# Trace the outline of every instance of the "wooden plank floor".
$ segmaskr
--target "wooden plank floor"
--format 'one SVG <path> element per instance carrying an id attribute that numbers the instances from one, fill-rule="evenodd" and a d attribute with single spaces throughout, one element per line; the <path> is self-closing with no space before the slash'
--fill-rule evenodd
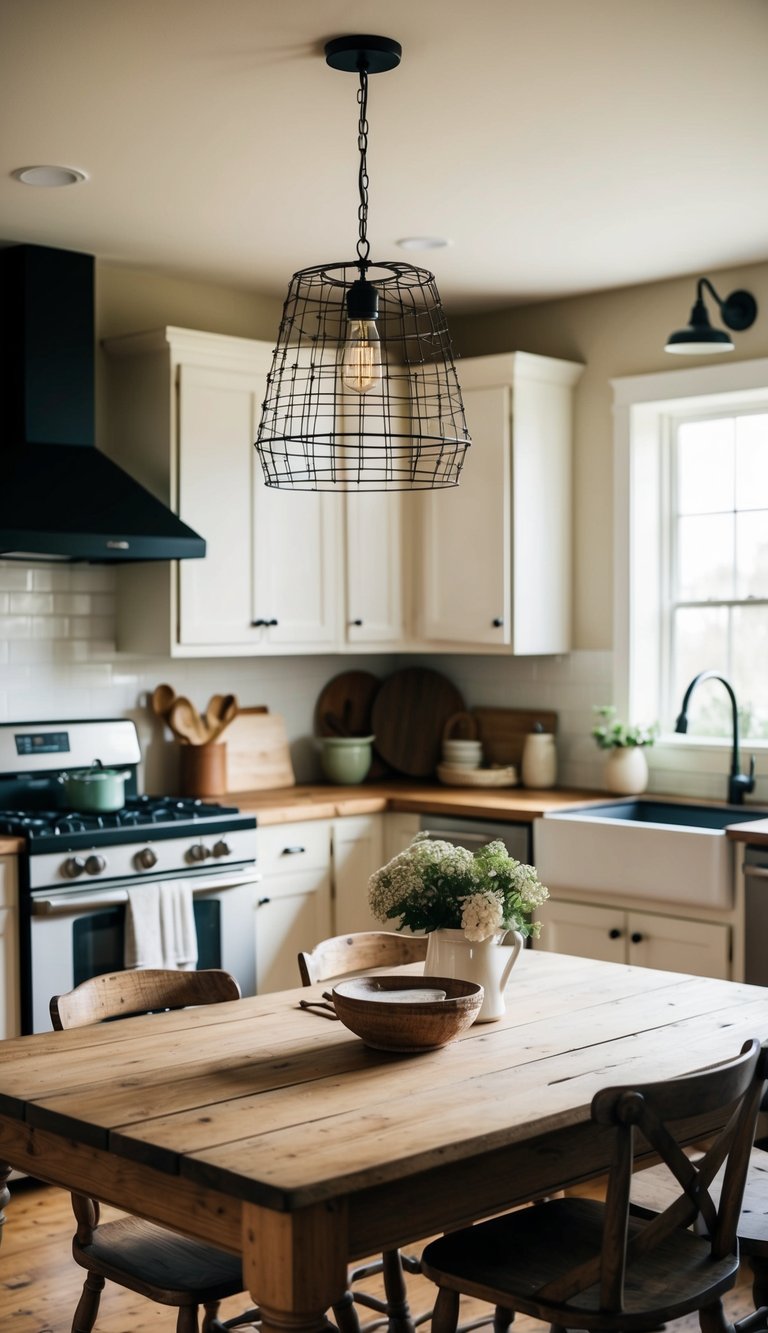
<path id="1" fill-rule="evenodd" d="M 85 1274 L 72 1260 L 70 1248 L 74 1225 L 68 1193 L 30 1181 L 18 1181 L 11 1184 L 12 1199 L 6 1211 L 7 1221 L 0 1251 L 0 1328 L 3 1333 L 70 1333 L 73 1314 Z M 175 1312 L 107 1283 L 94 1333 L 175 1333 Z M 748 1269 L 743 1270 L 739 1284 L 726 1298 L 726 1309 L 730 1319 L 740 1318 L 751 1310 L 750 1278 Z M 432 1306 L 435 1288 L 425 1278 L 407 1278 L 413 1313 L 420 1313 Z M 516 1333 L 543 1333 L 547 1326 L 521 1315 L 515 1322 Z M 230 1317 L 247 1307 L 248 1301 L 241 1298 L 222 1303 L 222 1317 Z M 694 1333 L 699 1324 L 694 1316 L 670 1326 L 677 1333 Z M 462 1310 L 462 1319 L 472 1319 L 489 1308 L 469 1301 Z M 374 1278 L 367 1289 L 381 1292 Z M 115 1214 L 105 1208 L 104 1218 Z"/>

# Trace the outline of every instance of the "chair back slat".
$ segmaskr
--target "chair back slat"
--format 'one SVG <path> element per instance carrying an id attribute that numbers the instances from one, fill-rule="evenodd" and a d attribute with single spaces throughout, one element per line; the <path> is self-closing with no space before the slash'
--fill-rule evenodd
<path id="1" fill-rule="evenodd" d="M 756 1039 L 746 1042 L 737 1058 L 686 1078 L 632 1087 L 604 1088 L 591 1103 L 594 1122 L 614 1128 L 615 1140 L 606 1197 L 602 1251 L 538 1290 L 537 1299 L 562 1303 L 600 1281 L 602 1311 L 620 1313 L 624 1308 L 624 1287 L 628 1258 L 655 1250 L 673 1231 L 686 1228 L 701 1215 L 706 1223 L 713 1260 L 736 1253 L 736 1232 L 760 1102 L 768 1071 L 768 1053 Z M 658 1153 L 678 1182 L 681 1191 L 667 1207 L 639 1228 L 629 1229 L 629 1203 L 632 1163 L 639 1135 Z M 702 1112 L 726 1112 L 728 1121 L 704 1156 L 694 1163 L 684 1154 L 669 1122 L 690 1120 Z M 725 1159 L 726 1169 L 719 1207 L 714 1206 L 708 1187 Z"/>
<path id="2" fill-rule="evenodd" d="M 241 998 L 240 988 L 235 978 L 223 970 L 180 971 L 169 969 L 137 969 L 102 975 L 87 980 L 69 992 L 52 998 L 50 1002 L 51 1021 L 55 1031 L 89 1025 L 107 1020 L 162 1010 L 217 1003 Z"/>
<path id="3" fill-rule="evenodd" d="M 361 932 L 329 938 L 321 942 L 310 952 L 299 952 L 298 963 L 302 984 L 307 986 L 333 978 L 340 978 L 351 974 L 422 961 L 426 959 L 428 937 L 383 932 Z"/>

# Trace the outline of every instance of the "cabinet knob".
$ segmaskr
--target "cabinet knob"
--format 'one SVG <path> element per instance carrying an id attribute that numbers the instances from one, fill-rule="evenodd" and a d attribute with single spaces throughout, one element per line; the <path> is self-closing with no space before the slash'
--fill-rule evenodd
<path id="1" fill-rule="evenodd" d="M 623 933 L 620 929 L 616 928 L 612 928 L 609 932 L 609 939 L 615 940 L 621 938 Z"/>
<path id="2" fill-rule="evenodd" d="M 503 627 L 504 622 L 503 617 L 495 617 L 492 621 L 492 627 L 497 628 Z"/>
<path id="3" fill-rule="evenodd" d="M 353 619 L 350 623 L 351 626 L 356 627 L 363 627 L 363 619 Z"/>
<path id="4" fill-rule="evenodd" d="M 267 897 L 258 900 L 257 905 L 259 908 L 265 905 L 270 905 L 271 899 Z"/>
<path id="5" fill-rule="evenodd" d="M 261 618 L 251 621 L 251 627 L 257 628 L 264 627 L 267 623 L 265 619 Z"/>
<path id="6" fill-rule="evenodd" d="M 273 618 L 264 623 L 269 627 L 276 627 L 278 624 L 278 620 Z"/>
<path id="7" fill-rule="evenodd" d="M 643 934 L 639 932 L 633 932 L 630 937 L 631 943 L 636 944 L 643 942 L 644 938 Z"/>

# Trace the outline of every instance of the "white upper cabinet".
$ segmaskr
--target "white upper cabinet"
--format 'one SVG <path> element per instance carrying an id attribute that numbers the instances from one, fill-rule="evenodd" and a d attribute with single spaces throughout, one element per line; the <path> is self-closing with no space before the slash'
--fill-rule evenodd
<path id="1" fill-rule="evenodd" d="M 397 493 L 362 493 L 346 495 L 345 605 L 346 615 L 345 641 L 357 649 L 366 645 L 396 645 L 404 639 L 403 591 L 402 587 L 403 549 L 402 496 Z"/>
<path id="2" fill-rule="evenodd" d="M 571 513 L 571 442 L 572 392 L 583 366 L 523 352 L 464 360 L 458 366 L 471 442 L 458 489 L 425 495 L 418 533 L 420 594 L 416 621 L 417 637 L 432 648 L 463 646 L 525 654 L 553 654 L 570 649 Z"/>
<path id="3" fill-rule="evenodd" d="M 119 570 L 118 647 L 128 650 L 180 656 L 327 651 L 339 640 L 339 568 L 342 539 L 337 496 L 274 491 L 266 487 L 254 445 L 272 352 L 267 343 L 170 328 L 155 333 L 108 340 L 107 412 L 109 452 L 207 540 L 205 559 L 126 567 Z"/>

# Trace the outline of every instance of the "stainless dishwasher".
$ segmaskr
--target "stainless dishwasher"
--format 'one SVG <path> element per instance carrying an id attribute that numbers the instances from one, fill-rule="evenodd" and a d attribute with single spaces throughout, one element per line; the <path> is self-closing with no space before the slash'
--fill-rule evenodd
<path id="1" fill-rule="evenodd" d="M 747 983 L 766 986 L 768 982 L 768 848 L 749 844 L 745 848 L 743 869 L 745 878 L 745 973 L 744 978 Z"/>
<path id="2" fill-rule="evenodd" d="M 503 842 L 511 856 L 524 863 L 530 863 L 531 853 L 531 829 L 528 823 L 491 822 L 482 819 L 458 818 L 452 816 L 421 814 L 420 819 L 420 829 L 437 839 L 475 851 L 491 841 L 498 840 Z"/>

